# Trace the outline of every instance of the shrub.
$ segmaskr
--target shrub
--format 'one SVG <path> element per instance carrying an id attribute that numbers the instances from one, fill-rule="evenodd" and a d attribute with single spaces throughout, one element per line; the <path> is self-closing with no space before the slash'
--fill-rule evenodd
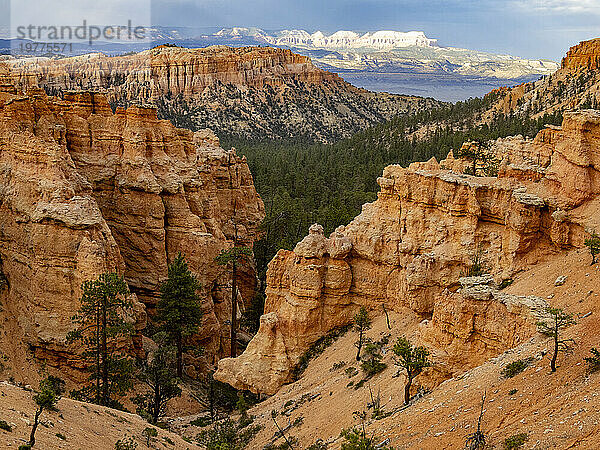
<path id="1" fill-rule="evenodd" d="M 512 362 L 508 364 L 502 369 L 501 373 L 503 377 L 507 378 L 511 378 L 517 375 L 525 370 L 529 366 L 531 362 L 531 357 L 526 359 L 520 359 Z"/>
<path id="2" fill-rule="evenodd" d="M 12 428 L 6 421 L 2 420 L 0 420 L 0 429 L 4 430 L 8 432 L 12 432 Z"/>
<path id="3" fill-rule="evenodd" d="M 382 371 L 388 366 L 381 361 L 381 347 L 380 343 L 374 343 L 368 342 L 365 346 L 365 352 L 364 360 L 361 365 L 361 367 L 368 379 L 369 378 Z"/>
<path id="4" fill-rule="evenodd" d="M 586 357 L 583 359 L 587 362 L 588 366 L 588 371 L 593 372 L 600 370 L 600 352 L 597 348 L 593 348 L 589 351 L 591 352 L 591 356 L 590 357 Z"/>
<path id="5" fill-rule="evenodd" d="M 156 428 L 151 427 L 147 427 L 142 431 L 142 435 L 145 437 L 146 441 L 146 446 L 150 447 L 150 443 L 152 439 L 157 437 L 158 436 L 158 432 Z"/>
<path id="6" fill-rule="evenodd" d="M 331 331 L 326 335 L 315 342 L 311 346 L 300 358 L 299 362 L 294 368 L 292 372 L 293 380 L 297 381 L 301 376 L 308 366 L 309 362 L 320 355 L 339 338 L 345 334 L 354 324 L 350 324 L 345 326 L 337 328 Z"/>
<path id="7" fill-rule="evenodd" d="M 31 450 L 31 445 L 27 444 L 23 444 L 18 447 L 18 450 Z"/>
<path id="8" fill-rule="evenodd" d="M 206 447 L 207 450 L 219 450 L 223 449 L 232 450 L 243 450 L 253 438 L 260 430 L 261 426 L 246 426 L 243 430 L 232 420 L 228 418 L 214 424 L 210 429 L 202 431 L 197 438 L 200 444 Z"/>
<path id="9" fill-rule="evenodd" d="M 342 430 L 341 435 L 344 440 L 341 446 L 341 450 L 391 450 L 387 446 L 379 444 L 376 440 L 376 437 L 372 435 L 368 436 L 364 427 L 354 427 L 354 428 Z"/>
<path id="10" fill-rule="evenodd" d="M 529 437 L 527 433 L 520 433 L 509 437 L 504 440 L 503 447 L 506 450 L 518 449 L 522 447 L 528 439 Z"/>
<path id="11" fill-rule="evenodd" d="M 117 441 L 115 444 L 115 450 L 134 450 L 136 449 L 138 445 L 132 437 L 127 437 Z"/>
<path id="12" fill-rule="evenodd" d="M 354 367 L 349 367 L 345 369 L 345 373 L 350 379 L 358 373 L 358 370 Z"/>
<path id="13" fill-rule="evenodd" d="M 502 290 L 511 285 L 514 281 L 515 280 L 508 278 L 510 279 L 505 279 L 501 281 L 500 285 L 498 287 L 499 290 Z"/>
<path id="14" fill-rule="evenodd" d="M 205 427 L 209 425 L 210 425 L 211 421 L 210 417 L 199 417 L 190 422 L 190 425 L 200 427 Z"/>
<path id="15" fill-rule="evenodd" d="M 586 239 L 584 243 L 588 248 L 592 257 L 592 261 L 591 265 L 596 264 L 596 257 L 600 252 L 600 238 L 594 230 L 588 239 Z"/>
<path id="16" fill-rule="evenodd" d="M 56 433 L 56 435 L 59 439 L 64 440 L 66 440 L 67 439 L 65 435 L 61 433 Z"/>
<path id="17" fill-rule="evenodd" d="M 315 443 L 309 446 L 307 450 L 327 450 L 328 446 L 329 445 L 322 440 L 323 439 L 318 439 Z"/>

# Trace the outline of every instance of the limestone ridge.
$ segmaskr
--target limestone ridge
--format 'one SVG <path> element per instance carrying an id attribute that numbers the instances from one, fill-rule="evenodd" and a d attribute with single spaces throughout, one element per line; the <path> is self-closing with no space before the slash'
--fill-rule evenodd
<path id="1" fill-rule="evenodd" d="M 72 327 L 70 319 L 79 305 L 81 283 L 107 271 L 118 271 L 124 274 L 135 298 L 137 329 L 145 327 L 146 307 L 151 310 L 156 302 L 159 283 L 166 278 L 167 264 L 179 251 L 183 252 L 202 285 L 205 317 L 197 342 L 206 347 L 209 358 L 220 354 L 221 338 L 230 309 L 227 293 L 228 275 L 212 261 L 220 250 L 233 245 L 235 224 L 239 243 L 251 246 L 258 235 L 258 227 L 264 216 L 264 207 L 255 189 L 245 159 L 220 148 L 218 139 L 208 130 L 194 132 L 175 128 L 170 122 L 156 119 L 156 109 L 133 107 L 112 112 L 104 95 L 66 92 L 63 100 L 47 96 L 40 89 L 31 89 L 24 96 L 7 86 L 0 94 L 0 258 L 9 289 L 0 292 L 4 313 L 12 316 L 15 326 L 11 340 L 27 345 L 36 357 L 54 366 L 79 368 L 77 357 L 65 344 L 65 335 Z M 255 284 L 254 267 L 247 265 L 242 268 L 240 288 L 243 299 L 249 300 Z M 140 336 L 132 345 L 141 350 Z M 187 371 L 193 375 L 193 363 Z"/>
<path id="2" fill-rule="evenodd" d="M 446 160 L 411 164 L 407 169 L 396 165 L 388 166 L 378 180 L 381 189 L 375 202 L 363 206 L 362 213 L 345 227 L 340 227 L 327 239 L 318 225 L 311 227 L 309 235 L 291 251 L 280 250 L 270 263 L 267 275 L 267 301 L 259 332 L 240 357 L 220 361 L 216 377 L 237 387 L 273 394 L 283 384 L 290 381 L 292 368 L 310 345 L 332 328 L 348 323 L 360 305 L 381 310 L 381 305 L 397 311 L 408 308 L 425 318 L 419 338 L 442 353 L 441 379 L 471 367 L 516 345 L 535 333 L 535 323 L 546 305 L 542 298 L 506 296 L 493 286 L 547 255 L 582 246 L 588 228 L 600 228 L 597 212 L 600 189 L 600 116 L 594 111 L 566 113 L 562 127 L 546 127 L 533 141 L 518 137 L 497 140 L 492 146 L 500 162 L 497 177 L 476 177 L 463 173 L 464 162 L 449 155 Z M 491 276 L 477 279 L 461 279 L 478 253 Z"/>
<path id="3" fill-rule="evenodd" d="M 187 127 L 196 129 L 208 127 L 220 136 L 231 136 L 252 139 L 304 137 L 316 141 L 330 142 L 391 118 L 398 114 L 417 111 L 439 104 L 433 99 L 370 92 L 350 85 L 335 74 L 315 67 L 309 58 L 284 49 L 265 47 L 232 48 L 221 46 L 194 49 L 163 46 L 131 55 L 110 57 L 100 54 L 92 54 L 56 60 L 45 58 L 6 60 L 15 82 L 19 87 L 40 86 L 53 95 L 69 90 L 93 89 L 104 93 L 112 105 L 154 104 L 159 106 L 159 114 Z"/>

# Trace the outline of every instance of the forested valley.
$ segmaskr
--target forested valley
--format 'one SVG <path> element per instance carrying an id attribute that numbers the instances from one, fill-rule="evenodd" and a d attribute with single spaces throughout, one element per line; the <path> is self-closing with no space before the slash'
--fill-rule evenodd
<path id="1" fill-rule="evenodd" d="M 223 148 L 235 147 L 238 153 L 247 157 L 256 187 L 265 204 L 266 218 L 263 224 L 264 237 L 254 248 L 260 277 L 264 281 L 268 263 L 279 249 L 292 249 L 306 234 L 309 226 L 314 223 L 322 224 L 327 235 L 339 226 L 347 224 L 359 213 L 363 204 L 375 200 L 378 189 L 377 180 L 386 165 L 394 164 L 407 165 L 415 161 L 424 161 L 434 157 L 440 160 L 446 157 L 450 149 L 457 149 L 467 140 L 487 140 L 519 134 L 532 137 L 547 124 L 561 124 L 562 114 L 558 113 L 535 119 L 512 115 L 499 115 L 488 124 L 477 127 L 470 125 L 498 98 L 494 92 L 482 98 L 476 98 L 416 114 L 399 116 L 388 122 L 365 130 L 348 139 L 329 145 L 300 141 L 244 141 L 222 138 Z M 416 131 L 425 127 L 430 130 L 418 138 Z"/>

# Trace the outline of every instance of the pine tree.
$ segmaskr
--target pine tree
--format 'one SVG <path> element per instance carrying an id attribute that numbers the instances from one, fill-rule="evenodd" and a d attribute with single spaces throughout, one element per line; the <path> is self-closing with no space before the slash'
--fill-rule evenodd
<path id="1" fill-rule="evenodd" d="M 431 366 L 429 359 L 430 352 L 423 346 L 413 347 L 409 340 L 403 337 L 399 337 L 393 348 L 393 352 L 397 357 L 396 364 L 403 368 L 406 372 L 407 378 L 407 382 L 405 386 L 405 404 L 408 405 L 410 401 L 410 389 L 414 378 L 420 374 L 424 368 Z"/>
<path id="2" fill-rule="evenodd" d="M 551 360 L 551 371 L 556 373 L 556 363 L 559 352 L 569 351 L 571 348 L 569 344 L 576 342 L 572 339 L 565 339 L 561 338 L 561 333 L 563 329 L 575 324 L 577 324 L 572 314 L 567 313 L 559 308 L 550 308 L 546 308 L 546 314 L 550 317 L 545 321 L 541 321 L 537 322 L 538 331 L 543 334 L 552 338 L 554 344 L 553 349 L 553 354 Z"/>
<path id="3" fill-rule="evenodd" d="M 97 280 L 84 282 L 80 308 L 78 312 L 72 319 L 78 327 L 67 335 L 67 342 L 81 341 L 86 348 L 83 355 L 90 363 L 90 379 L 93 383 L 78 391 L 74 391 L 75 396 L 85 401 L 89 401 L 105 406 L 122 407 L 114 397 L 122 395 L 130 389 L 132 385 L 131 380 L 133 369 L 132 361 L 124 351 L 118 348 L 118 339 L 133 334 L 133 327 L 130 323 L 126 323 L 122 316 L 124 311 L 131 309 L 132 305 L 127 296 L 129 292 L 123 277 L 115 273 L 106 273 L 100 275 Z"/>
<path id="4" fill-rule="evenodd" d="M 28 443 L 29 448 L 35 446 L 35 435 L 39 422 L 40 416 L 44 410 L 54 410 L 57 403 L 64 390 L 64 381 L 56 377 L 50 376 L 40 381 L 40 388 L 33 398 L 37 406 L 37 409 L 34 416 L 34 421 Z"/>
<path id="5" fill-rule="evenodd" d="M 148 359 L 140 363 L 141 369 L 136 378 L 146 386 L 146 392 L 137 395 L 132 401 L 138 406 L 137 412 L 140 416 L 148 418 L 151 423 L 156 424 L 159 420 L 165 414 L 167 403 L 170 399 L 177 397 L 182 393 L 181 389 L 178 385 L 178 381 L 175 375 L 175 366 L 176 348 L 170 343 L 168 334 L 161 332 L 152 337 L 157 345 L 157 349 L 149 355 Z"/>
<path id="6" fill-rule="evenodd" d="M 180 252 L 168 267 L 168 278 L 160 287 L 161 298 L 157 306 L 157 319 L 176 347 L 176 369 L 177 377 L 181 378 L 183 374 L 183 345 L 185 339 L 196 332 L 201 324 L 203 315 L 201 302 L 196 291 L 200 288 L 200 284 L 190 271 L 183 255 Z"/>
<path id="7" fill-rule="evenodd" d="M 363 306 L 361 306 L 360 311 L 353 317 L 354 329 L 359 333 L 358 339 L 355 344 L 357 348 L 356 360 L 359 361 L 362 347 L 365 341 L 364 335 L 366 331 L 370 329 L 372 324 L 371 320 L 369 317 L 367 309 Z"/>
<path id="8" fill-rule="evenodd" d="M 231 264 L 232 275 L 231 310 L 231 343 L 230 356 L 233 358 L 237 356 L 237 267 L 239 261 L 252 256 L 252 250 L 249 248 L 241 246 L 235 246 L 226 250 L 222 250 L 215 260 L 220 265 L 226 266 Z"/>
<path id="9" fill-rule="evenodd" d="M 600 238 L 595 231 L 592 231 L 590 237 L 584 241 L 585 245 L 589 248 L 591 256 L 592 256 L 592 261 L 591 265 L 596 264 L 596 257 L 600 252 Z"/>

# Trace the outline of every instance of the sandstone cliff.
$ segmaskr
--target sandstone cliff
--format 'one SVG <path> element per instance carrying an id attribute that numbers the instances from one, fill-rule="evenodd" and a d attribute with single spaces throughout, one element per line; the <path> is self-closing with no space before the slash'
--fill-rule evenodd
<path id="1" fill-rule="evenodd" d="M 237 137 L 254 140 L 269 138 L 302 138 L 326 142 L 349 136 L 359 130 L 406 112 L 423 110 L 439 103 L 431 99 L 371 92 L 353 87 L 334 74 L 314 67 L 309 58 L 295 54 L 288 50 L 264 47 L 230 48 L 222 46 L 194 49 L 162 46 L 136 54 L 116 57 L 94 54 L 56 60 L 42 58 L 9 60 L 13 78 L 20 87 L 39 86 L 52 94 L 60 94 L 66 90 L 93 89 L 105 93 L 112 105 L 128 105 L 134 103 L 154 104 L 159 106 L 159 115 L 172 120 L 175 124 L 195 129 L 209 127 L 220 136 Z"/>
<path id="2" fill-rule="evenodd" d="M 566 114 L 563 126 L 544 129 L 533 141 L 518 138 L 498 141 L 493 147 L 501 160 L 497 177 L 475 177 L 461 173 L 462 163 L 451 156 L 440 164 L 433 159 L 425 163 L 413 163 L 407 168 L 388 166 L 378 181 L 381 188 L 376 202 L 364 205 L 362 213 L 347 226 L 339 228 L 327 239 L 321 227 L 314 224 L 309 234 L 292 252 L 281 250 L 271 262 L 267 276 L 267 301 L 259 332 L 239 358 L 220 360 L 217 378 L 238 387 L 271 394 L 291 379 L 291 370 L 309 345 L 333 327 L 347 324 L 360 304 L 381 311 L 381 304 L 392 310 L 408 308 L 426 321 L 418 338 L 444 353 L 443 373 L 432 376 L 438 380 L 479 364 L 490 357 L 512 347 L 535 333 L 535 325 L 546 304 L 541 298 L 505 297 L 493 287 L 546 255 L 582 245 L 587 229 L 600 227 L 596 210 L 600 191 L 600 151 L 597 147 L 600 115 L 593 111 Z M 473 265 L 477 258 L 492 278 L 475 281 L 461 278 Z"/>
<path id="3" fill-rule="evenodd" d="M 228 291 L 229 275 L 212 262 L 220 250 L 232 246 L 236 233 L 239 244 L 252 246 L 265 209 L 256 192 L 245 160 L 219 147 L 219 141 L 209 130 L 194 132 L 176 128 L 167 121 L 157 119 L 153 108 L 133 107 L 112 112 L 105 97 L 90 93 L 65 93 L 64 100 L 47 96 L 40 90 L 30 89 L 26 96 L 6 86 L 0 96 L 0 261 L 5 287 L 0 293 L 0 297 L 10 330 L 5 330 L 4 342 L 16 343 L 21 340 L 28 350 L 15 349 L 13 366 L 18 370 L 32 356 L 54 366 L 78 368 L 76 357 L 65 345 L 65 335 L 72 327 L 70 319 L 79 304 L 81 282 L 106 271 L 122 271 L 136 299 L 138 330 L 145 326 L 145 305 L 151 313 L 156 302 L 158 285 L 166 276 L 167 263 L 180 251 L 185 254 L 191 269 L 201 282 L 205 313 L 203 325 L 196 341 L 206 347 L 209 358 L 228 346 L 220 338 L 227 335 L 225 322 L 230 313 Z M 241 301 L 249 300 L 255 281 L 252 264 L 242 268 Z M 140 341 L 131 343 L 140 349 Z"/>

